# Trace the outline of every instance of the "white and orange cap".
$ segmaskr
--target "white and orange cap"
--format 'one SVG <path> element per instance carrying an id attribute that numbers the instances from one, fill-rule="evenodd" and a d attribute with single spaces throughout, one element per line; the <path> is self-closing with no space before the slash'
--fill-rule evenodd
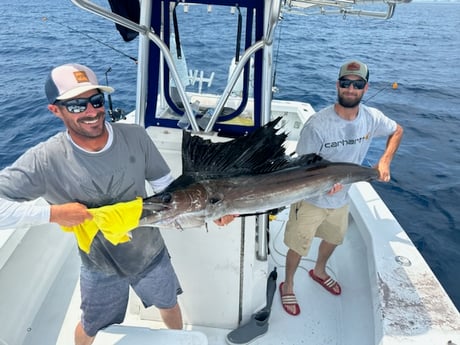
<path id="1" fill-rule="evenodd" d="M 56 67 L 51 71 L 45 84 L 45 92 L 50 104 L 54 104 L 58 100 L 64 100 L 73 98 L 89 90 L 98 89 L 104 92 L 110 93 L 114 91 L 113 87 L 99 85 L 98 80 L 94 72 L 88 67 L 78 64 L 71 63 L 73 64 L 67 64 Z"/>

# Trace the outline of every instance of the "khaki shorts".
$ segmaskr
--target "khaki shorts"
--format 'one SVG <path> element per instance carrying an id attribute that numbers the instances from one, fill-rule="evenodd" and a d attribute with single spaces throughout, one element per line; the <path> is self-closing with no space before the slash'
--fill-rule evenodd
<path id="1" fill-rule="evenodd" d="M 349 206 L 347 205 L 337 209 L 328 209 L 320 208 L 304 201 L 291 205 L 289 217 L 286 227 L 284 239 L 284 243 L 292 250 L 303 256 L 307 255 L 314 237 L 319 237 L 332 244 L 339 245 L 343 242 L 344 237 L 348 227 L 348 216 Z"/>

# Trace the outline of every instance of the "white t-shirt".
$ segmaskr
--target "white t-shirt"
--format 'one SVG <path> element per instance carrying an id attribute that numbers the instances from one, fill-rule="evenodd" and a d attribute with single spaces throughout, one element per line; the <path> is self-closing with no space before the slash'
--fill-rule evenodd
<path id="1" fill-rule="evenodd" d="M 388 136 L 394 133 L 398 124 L 386 116 L 379 110 L 360 104 L 357 117 L 351 121 L 342 118 L 334 111 L 334 105 L 329 106 L 313 115 L 308 119 L 303 128 L 298 142 L 296 152 L 300 155 L 310 153 L 315 153 L 332 162 L 349 162 L 358 164 L 362 164 L 373 138 Z M 344 206 L 348 201 L 347 193 L 350 186 L 345 186 L 341 191 L 332 195 L 324 195 L 305 200 L 321 208 L 338 208 Z"/>

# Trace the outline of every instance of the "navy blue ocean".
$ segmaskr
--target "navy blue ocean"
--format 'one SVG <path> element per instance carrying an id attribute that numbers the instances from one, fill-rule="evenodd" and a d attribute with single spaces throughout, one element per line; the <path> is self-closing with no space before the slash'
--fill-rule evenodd
<path id="1" fill-rule="evenodd" d="M 416 2 L 396 7 L 394 18 L 387 20 L 334 16 L 300 16 L 294 13 L 284 13 L 284 19 L 277 28 L 276 35 L 282 37 L 279 45 L 275 43 L 276 86 L 279 90 L 275 98 L 308 102 L 318 110 L 334 102 L 336 94 L 335 85 L 339 66 L 348 59 L 356 58 L 368 63 L 370 70 L 370 88 L 364 99 L 365 104 L 379 108 L 405 128 L 404 139 L 392 165 L 392 180 L 388 184 L 374 183 L 375 187 L 422 254 L 458 308 L 460 308 L 460 206 L 460 135 L 460 66 L 460 3 L 434 3 Z M 138 40 L 124 43 L 112 23 L 83 11 L 67 1 L 43 0 L 39 2 L 30 0 L 2 0 L 0 11 L 2 22 L 0 33 L 0 59 L 2 70 L 0 77 L 0 168 L 9 165 L 28 148 L 63 129 L 62 123 L 47 110 L 47 103 L 44 93 L 44 81 L 52 67 L 69 62 L 78 62 L 92 67 L 104 83 L 106 70 L 109 84 L 117 90 L 112 96 L 114 106 L 130 111 L 135 107 L 136 65 L 131 58 L 137 55 Z M 206 39 L 214 43 L 208 53 L 219 55 L 221 50 L 219 29 L 214 29 Z M 375 142 L 366 160 L 369 165 L 375 164 L 386 142 Z M 204 37 L 198 33 L 196 37 L 197 49 Z M 185 51 L 190 57 L 197 52 Z M 228 29 L 223 23 L 221 30 Z"/>

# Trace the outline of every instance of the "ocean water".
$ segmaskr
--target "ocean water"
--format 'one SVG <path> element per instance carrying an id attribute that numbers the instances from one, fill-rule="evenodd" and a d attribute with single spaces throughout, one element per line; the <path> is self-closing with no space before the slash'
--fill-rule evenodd
<path id="1" fill-rule="evenodd" d="M 274 45 L 275 55 L 277 98 L 309 102 L 317 110 L 335 102 L 335 82 L 339 66 L 346 60 L 356 58 L 368 63 L 370 70 L 370 88 L 364 99 L 365 104 L 377 107 L 404 127 L 404 138 L 392 165 L 392 180 L 389 184 L 373 183 L 375 187 L 422 254 L 456 305 L 460 309 L 460 206 L 460 135 L 460 68 L 458 63 L 460 54 L 460 2 L 415 2 L 398 6 L 392 19 L 386 20 L 352 17 L 298 14 L 294 11 L 286 12 L 275 33 L 282 40 Z M 68 1 L 43 0 L 39 3 L 31 0 L 2 0 L 0 7 L 2 26 L 0 33 L 0 59 L 2 70 L 0 77 L 0 168 L 9 165 L 28 148 L 63 129 L 62 123 L 48 112 L 43 87 L 47 75 L 52 67 L 66 62 L 77 62 L 91 66 L 104 84 L 107 80 L 116 90 L 112 97 L 114 106 L 130 111 L 135 107 L 136 65 L 130 57 L 136 57 L 138 41 L 124 43 L 111 23 L 81 10 Z M 224 63 L 230 63 L 221 56 L 235 48 L 222 42 L 220 33 L 231 28 L 214 17 L 206 16 L 213 19 L 196 20 L 206 28 L 212 27 L 205 35 L 195 29 L 183 27 L 183 34 L 194 40 L 184 53 L 194 61 L 201 60 L 209 70 L 219 65 L 208 62 L 211 56 Z M 376 141 L 369 152 L 367 164 L 375 164 L 382 151 L 385 141 Z M 216 76 L 214 84 L 218 87 L 225 81 L 226 75 Z M 396 81 L 398 88 L 391 87 Z M 192 69 L 202 67 L 191 65 Z"/>

